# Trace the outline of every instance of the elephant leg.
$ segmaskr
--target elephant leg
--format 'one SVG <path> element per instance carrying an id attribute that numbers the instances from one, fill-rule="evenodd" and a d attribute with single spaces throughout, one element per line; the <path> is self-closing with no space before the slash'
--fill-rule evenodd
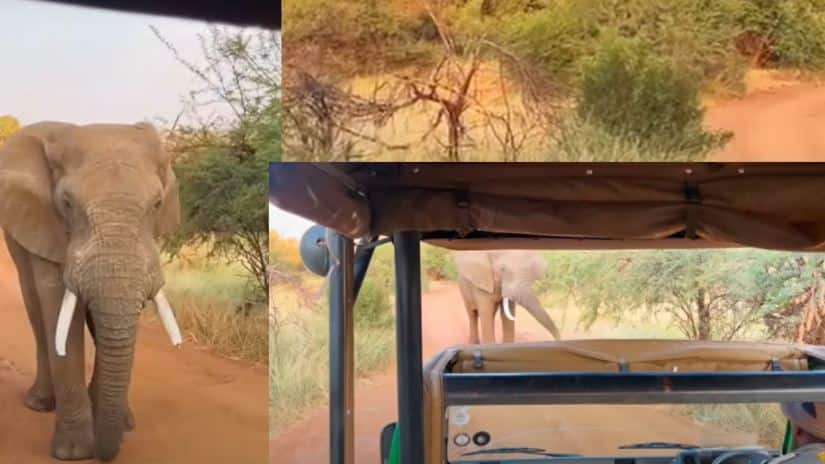
<path id="1" fill-rule="evenodd" d="M 515 321 L 510 319 L 506 316 L 502 306 L 501 317 L 502 335 L 502 339 L 504 343 L 514 343 Z M 509 309 L 512 315 L 515 316 L 515 306 L 514 302 L 510 301 L 509 304 Z M 502 300 L 502 305 L 503 305 L 506 304 L 504 300 Z"/>
<path id="2" fill-rule="evenodd" d="M 469 328 L 470 338 L 470 344 L 478 344 L 480 340 L 479 339 L 479 332 L 478 328 L 479 318 L 477 310 L 468 311 Z"/>
<path id="3" fill-rule="evenodd" d="M 36 350 L 36 373 L 34 383 L 27 392 L 23 403 L 32 410 L 44 412 L 53 411 L 55 407 L 55 399 L 48 359 L 48 351 L 45 330 L 42 313 L 34 284 L 32 270 L 28 252 L 11 237 L 5 233 L 5 240 L 10 254 L 16 266 L 23 300 L 35 340 Z"/>
<path id="4" fill-rule="evenodd" d="M 84 370 L 84 335 L 83 331 L 84 311 L 76 311 L 70 325 L 65 357 L 58 356 L 55 347 L 55 337 L 58 313 L 65 290 L 59 266 L 31 254 L 30 258 L 34 280 L 43 316 L 47 345 L 48 355 L 56 402 L 56 419 L 54 432 L 51 444 L 51 455 L 62 460 L 74 460 L 91 458 L 94 454 L 93 420 L 90 399 L 86 390 Z"/>
<path id="5" fill-rule="evenodd" d="M 98 397 L 97 392 L 98 380 L 97 382 L 98 374 L 97 368 L 93 372 L 91 380 L 88 388 L 89 394 L 92 404 L 93 414 L 95 410 L 95 399 Z M 125 428 L 128 432 L 134 430 L 135 426 L 135 420 L 134 415 L 130 407 L 127 406 L 127 411 L 125 419 Z M 88 311 L 86 311 L 86 322 L 91 336 L 93 340 L 96 340 L 96 333 L 93 319 Z"/>
<path id="6" fill-rule="evenodd" d="M 487 344 L 495 343 L 494 319 L 496 306 L 492 298 L 486 298 L 479 301 L 479 310 L 478 315 L 480 319 L 481 331 L 481 342 Z"/>

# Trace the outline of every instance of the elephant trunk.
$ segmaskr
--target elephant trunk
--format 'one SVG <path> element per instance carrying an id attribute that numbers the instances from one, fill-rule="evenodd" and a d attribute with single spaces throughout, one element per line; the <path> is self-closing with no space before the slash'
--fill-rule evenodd
<path id="1" fill-rule="evenodd" d="M 131 299 L 115 299 L 90 308 L 96 334 L 95 376 L 97 381 L 96 396 L 92 401 L 95 406 L 94 421 L 96 448 L 95 456 L 102 461 L 110 461 L 117 455 L 122 441 L 128 409 L 128 395 L 134 356 L 134 351 L 139 314 L 142 301 Z"/>
<path id="2" fill-rule="evenodd" d="M 503 296 L 511 299 L 524 308 L 546 329 L 547 329 L 556 340 L 561 340 L 561 335 L 559 329 L 542 306 L 535 292 L 529 285 L 524 284 L 520 284 L 510 288 L 503 288 Z"/>

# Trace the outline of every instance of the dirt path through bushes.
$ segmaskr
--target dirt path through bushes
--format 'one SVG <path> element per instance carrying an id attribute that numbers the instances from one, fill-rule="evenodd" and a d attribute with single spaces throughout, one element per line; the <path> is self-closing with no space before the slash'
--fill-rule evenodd
<path id="1" fill-rule="evenodd" d="M 744 98 L 716 102 L 709 107 L 705 118 L 707 127 L 732 131 L 735 136 L 723 150 L 711 158 L 716 161 L 825 161 L 825 84 L 813 82 L 800 82 L 792 80 L 772 82 Z"/>
<path id="2" fill-rule="evenodd" d="M 144 324 L 139 332 L 131 393 L 131 405 L 136 417 L 136 429 L 126 434 L 121 452 L 116 462 L 120 464 L 229 463 L 256 464 L 266 462 L 268 426 L 267 389 L 268 376 L 264 367 L 253 367 L 218 357 L 190 343 L 177 350 L 171 347 L 165 334 L 159 327 Z M 41 464 L 59 462 L 49 458 L 49 444 L 54 424 L 54 414 L 39 413 L 26 409 L 21 400 L 33 379 L 35 366 L 33 340 L 21 299 L 16 274 L 4 244 L 0 238 L 0 462 Z"/>

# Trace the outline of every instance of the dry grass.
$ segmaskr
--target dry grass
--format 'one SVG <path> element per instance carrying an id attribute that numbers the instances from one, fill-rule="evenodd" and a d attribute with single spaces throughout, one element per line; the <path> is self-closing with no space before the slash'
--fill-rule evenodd
<path id="1" fill-rule="evenodd" d="M 305 288 L 299 289 L 285 285 L 275 286 L 270 289 L 270 306 L 278 308 L 278 325 L 274 325 L 274 317 L 270 322 L 272 329 L 269 334 L 270 354 L 269 378 L 270 382 L 270 404 L 271 432 L 277 432 L 302 417 L 307 411 L 325 405 L 328 394 L 328 379 L 329 375 L 328 314 L 323 303 L 321 280 L 307 275 L 302 284 Z M 385 368 L 394 354 L 394 335 L 392 327 L 374 327 L 356 324 L 355 334 L 356 376 L 360 378 Z M 306 299 L 307 292 L 312 298 Z"/>
<path id="2" fill-rule="evenodd" d="M 757 443 L 751 443 L 755 445 L 767 446 L 780 449 L 783 441 L 786 422 L 778 404 L 765 404 L 755 403 L 753 404 L 692 404 L 674 407 L 677 412 L 690 418 L 696 423 L 714 426 L 728 432 L 737 432 L 752 436 Z"/>
<path id="3" fill-rule="evenodd" d="M 181 257 L 165 264 L 164 269 L 167 281 L 166 290 L 170 302 L 174 308 L 181 331 L 186 339 L 211 348 L 217 353 L 230 358 L 261 364 L 268 363 L 268 336 L 269 328 L 264 304 L 253 305 L 241 312 L 247 293 L 247 281 L 239 266 L 207 260 L 202 250 L 188 248 Z M 146 318 L 156 319 L 155 311 L 146 311 Z"/>

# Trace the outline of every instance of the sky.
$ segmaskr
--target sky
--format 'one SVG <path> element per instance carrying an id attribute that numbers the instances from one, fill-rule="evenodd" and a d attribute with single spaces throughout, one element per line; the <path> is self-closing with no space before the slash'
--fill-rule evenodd
<path id="1" fill-rule="evenodd" d="M 279 209 L 270 204 L 269 207 L 269 229 L 277 232 L 281 237 L 288 238 L 300 238 L 303 233 L 312 225 L 312 223 L 300 217 Z"/>
<path id="2" fill-rule="evenodd" d="M 162 120 L 173 121 L 182 108 L 182 101 L 190 91 L 200 87 L 195 77 L 180 64 L 150 29 L 150 25 L 157 27 L 162 35 L 173 44 L 181 55 L 198 64 L 201 55 L 198 34 L 207 32 L 208 23 L 159 16 L 117 12 L 20 0 L 1 0 L 2 4 L 0 19 L 0 115 L 8 114 L 17 118 L 23 125 L 45 120 L 64 121 L 82 124 L 95 122 L 132 123 L 146 120 L 163 124 Z M 280 211 L 270 205 L 270 228 L 287 237 L 299 237 L 310 225 L 307 221 Z"/>
<path id="3" fill-rule="evenodd" d="M 181 109 L 182 97 L 198 87 L 197 82 L 150 30 L 149 25 L 154 25 L 184 56 L 197 62 L 201 55 L 197 34 L 206 32 L 209 23 L 157 16 L 116 12 L 20 0 L 3 0 L 0 21 L 0 113 L 13 115 L 23 124 L 46 120 L 59 120 L 83 124 L 93 122 L 132 123 L 147 120 L 154 122 L 160 117 L 172 122 Z"/>

